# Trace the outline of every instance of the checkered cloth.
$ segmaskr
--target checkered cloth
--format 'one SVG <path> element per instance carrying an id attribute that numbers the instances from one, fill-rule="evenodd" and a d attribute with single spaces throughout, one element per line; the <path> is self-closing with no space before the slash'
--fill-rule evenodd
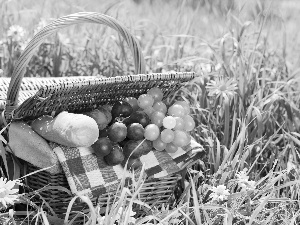
<path id="1" fill-rule="evenodd" d="M 127 176 L 129 172 L 125 170 L 121 165 L 112 166 L 108 166 L 102 158 L 96 156 L 92 148 L 90 147 L 76 147 L 78 148 L 67 147 L 52 143 L 52 148 L 57 155 L 68 181 L 71 190 L 73 194 L 84 195 L 88 196 L 92 198 L 100 195 L 109 191 L 115 191 L 117 188 L 123 176 Z M 154 149 L 147 154 L 140 157 L 141 162 L 145 164 L 145 172 L 148 177 L 160 178 L 179 172 L 186 162 L 197 159 L 199 159 L 199 154 L 193 154 L 193 152 L 203 152 L 204 151 L 201 145 L 196 142 L 197 141 L 192 140 L 190 145 L 183 148 L 179 148 L 177 152 L 172 154 L 168 153 L 165 151 L 156 151 Z M 138 170 L 135 175 L 139 175 L 140 170 Z"/>

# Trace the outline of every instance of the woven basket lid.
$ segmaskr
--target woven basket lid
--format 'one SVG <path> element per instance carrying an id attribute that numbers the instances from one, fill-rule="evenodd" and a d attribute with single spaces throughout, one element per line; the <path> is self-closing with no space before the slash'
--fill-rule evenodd
<path id="1" fill-rule="evenodd" d="M 83 81 L 67 81 L 63 83 L 46 85 L 42 87 L 31 97 L 27 99 L 17 108 L 13 111 L 13 120 L 19 120 L 34 119 L 44 115 L 55 115 L 62 111 L 66 111 L 76 113 L 80 113 L 90 111 L 101 105 L 110 104 L 128 97 L 134 97 L 138 98 L 141 94 L 145 94 L 151 87 L 158 87 L 164 92 L 164 98 L 175 92 L 186 82 L 192 79 L 196 76 L 195 73 L 189 72 L 182 72 L 180 73 L 174 73 L 152 74 L 142 75 L 144 74 L 106 78 L 96 78 Z"/>

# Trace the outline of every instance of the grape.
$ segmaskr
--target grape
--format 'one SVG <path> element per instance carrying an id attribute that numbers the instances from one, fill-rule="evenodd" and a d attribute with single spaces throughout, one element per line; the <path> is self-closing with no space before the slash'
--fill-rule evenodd
<path id="1" fill-rule="evenodd" d="M 121 122 L 114 122 L 108 129 L 108 137 L 111 141 L 116 142 L 120 142 L 124 140 L 126 138 L 127 134 L 127 129 L 126 125 Z"/>
<path id="2" fill-rule="evenodd" d="M 173 128 L 176 130 L 184 130 L 184 120 L 180 117 L 175 117 L 176 122 L 176 126 Z"/>
<path id="3" fill-rule="evenodd" d="M 146 93 L 152 96 L 155 102 L 161 101 L 163 98 L 163 92 L 157 87 L 153 87 L 155 88 L 152 88 Z"/>
<path id="4" fill-rule="evenodd" d="M 170 129 L 164 129 L 161 133 L 161 140 L 165 143 L 171 143 L 174 139 L 174 131 L 173 131 Z"/>
<path id="5" fill-rule="evenodd" d="M 137 123 L 133 123 L 128 126 L 127 127 L 127 138 L 131 139 L 132 140 L 140 140 L 144 138 L 144 128 L 141 124 Z"/>
<path id="6" fill-rule="evenodd" d="M 167 113 L 167 106 L 161 101 L 157 102 L 155 102 L 153 106 L 153 107 L 155 111 L 159 111 L 165 114 Z"/>
<path id="7" fill-rule="evenodd" d="M 176 125 L 176 120 L 175 118 L 171 116 L 168 116 L 164 118 L 163 121 L 163 126 L 168 129 L 173 129 Z"/>
<path id="8" fill-rule="evenodd" d="M 165 149 L 167 153 L 175 153 L 178 149 L 178 147 L 171 143 L 167 144 L 167 145 Z"/>
<path id="9" fill-rule="evenodd" d="M 161 137 L 158 137 L 157 139 L 153 141 L 153 147 L 158 151 L 162 151 L 166 148 L 167 144 L 161 140 Z"/>
<path id="10" fill-rule="evenodd" d="M 159 127 L 161 127 L 163 124 L 163 120 L 165 117 L 165 115 L 161 112 L 156 111 L 152 113 L 150 117 L 151 121 L 151 123 L 157 125 Z"/>
<path id="11" fill-rule="evenodd" d="M 143 94 L 139 96 L 138 101 L 138 103 L 137 101 L 139 107 L 143 109 L 147 109 L 145 108 L 153 106 L 154 100 L 152 96 L 147 94 Z"/>
<path id="12" fill-rule="evenodd" d="M 133 111 L 137 111 L 139 107 L 137 101 L 137 99 L 133 97 L 128 97 L 124 99 L 124 101 L 129 103 L 133 109 Z"/>
<path id="13" fill-rule="evenodd" d="M 185 101 L 177 101 L 173 104 L 175 105 L 178 104 L 176 105 L 180 105 L 184 108 L 185 112 L 185 116 L 186 115 L 190 114 L 190 108 L 189 104 Z"/>
<path id="14" fill-rule="evenodd" d="M 155 111 L 153 107 L 151 106 L 147 107 L 146 109 L 142 110 L 150 117 L 153 112 Z"/>
<path id="15" fill-rule="evenodd" d="M 180 105 L 172 105 L 170 108 L 169 106 L 168 113 L 170 116 L 179 117 L 183 117 L 185 114 L 185 109 Z"/>
<path id="16" fill-rule="evenodd" d="M 193 119 L 190 115 L 186 115 L 183 117 L 184 125 L 184 130 L 188 131 L 192 131 L 195 127 L 195 123 Z"/>
<path id="17" fill-rule="evenodd" d="M 158 126 L 154 124 L 150 124 L 145 127 L 144 135 L 145 139 L 152 141 L 156 140 L 159 137 L 160 131 Z"/>
<path id="18" fill-rule="evenodd" d="M 175 130 L 174 133 L 174 140 L 171 142 L 178 147 L 182 147 L 188 145 L 190 141 L 190 137 L 186 132 L 179 130 Z"/>
<path id="19" fill-rule="evenodd" d="M 115 102 L 112 108 L 111 115 L 112 115 L 112 119 L 115 119 L 117 117 L 127 117 L 131 115 L 133 111 L 133 109 L 129 103 L 124 101 L 119 101 Z"/>

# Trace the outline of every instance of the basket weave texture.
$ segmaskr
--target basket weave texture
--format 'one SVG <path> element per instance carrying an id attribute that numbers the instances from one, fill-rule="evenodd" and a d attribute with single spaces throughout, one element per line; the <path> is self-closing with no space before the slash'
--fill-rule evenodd
<path id="1" fill-rule="evenodd" d="M 24 101 L 18 108 L 14 110 L 13 117 L 14 120 L 34 119 L 46 114 L 51 115 L 55 115 L 63 111 L 78 113 L 90 111 L 96 108 L 100 105 L 108 104 L 112 104 L 117 101 L 129 97 L 137 97 L 145 93 L 152 87 L 159 87 L 163 92 L 165 97 L 166 97 L 178 90 L 181 85 L 187 81 L 191 80 L 196 75 L 190 72 L 188 73 L 174 73 L 158 74 L 136 75 L 108 78 L 96 78 L 92 80 L 76 81 L 68 81 L 55 85 L 46 85 L 40 88 L 38 92 L 33 96 Z"/>
<path id="2" fill-rule="evenodd" d="M 34 96 L 39 89 L 46 85 L 55 85 L 53 86 L 67 82 L 80 82 L 86 80 L 95 79 L 95 77 L 93 76 L 86 76 L 82 77 L 78 76 L 80 77 L 25 77 L 23 78 L 21 83 L 20 88 L 17 105 L 21 105 L 24 101 L 33 96 Z M 7 98 L 7 93 L 8 91 L 11 78 L 3 77 L 1 78 L 0 79 L 0 109 L 1 111 L 5 109 L 6 102 Z"/>
<path id="3" fill-rule="evenodd" d="M 145 74 L 145 63 L 139 45 L 135 38 L 126 28 L 113 18 L 99 13 L 85 13 L 74 14 L 57 19 L 36 34 L 25 49 L 20 57 L 10 80 L 3 78 L 0 83 L 0 107 L 4 108 L 4 116 L 3 120 L 7 122 L 17 120 L 31 120 L 39 117 L 43 115 L 56 115 L 62 111 L 78 113 L 90 111 L 100 105 L 108 104 L 112 104 L 116 101 L 129 97 L 136 97 L 147 92 L 151 87 L 159 87 L 163 92 L 165 98 L 176 91 L 186 82 L 194 78 L 196 74 L 190 73 Z M 117 31 L 126 40 L 133 55 L 136 75 L 109 78 L 87 77 L 50 79 L 50 78 L 23 78 L 26 67 L 36 48 L 41 44 L 44 39 L 58 30 L 67 26 L 85 22 L 98 23 L 107 25 Z M 49 186 L 54 187 L 60 186 L 69 189 L 68 183 L 64 174 L 50 174 L 46 170 L 25 178 L 30 191 L 42 189 L 41 195 L 51 206 L 55 213 L 60 214 L 64 214 L 72 195 L 67 191 L 62 191 L 55 188 L 49 188 Z M 154 180 L 149 178 L 144 185 L 140 193 L 141 200 L 145 200 L 149 205 L 167 203 L 176 184 L 177 180 L 177 175 L 170 176 Z M 40 169 L 24 161 L 25 175 Z M 98 203 L 102 206 L 106 206 L 110 192 L 99 196 Z M 80 210 L 83 206 L 79 203 L 72 208 Z M 97 199 L 92 199 L 95 204 Z M 6 87 L 9 81 L 9 88 Z M 48 185 L 47 189 L 43 188 Z M 4 92 L 8 92 L 6 96 Z M 2 102 L 6 99 L 6 103 Z"/>

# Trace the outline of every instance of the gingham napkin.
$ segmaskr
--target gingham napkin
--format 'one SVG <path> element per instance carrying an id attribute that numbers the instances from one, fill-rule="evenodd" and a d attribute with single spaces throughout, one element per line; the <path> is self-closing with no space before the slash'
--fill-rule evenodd
<path id="1" fill-rule="evenodd" d="M 113 166 L 108 166 L 102 158 L 96 156 L 92 148 L 90 147 L 82 147 L 72 148 L 52 143 L 52 148 L 57 155 L 68 181 L 71 190 L 73 194 L 89 196 L 91 199 L 109 191 L 115 191 L 117 188 L 122 177 L 128 175 L 128 171 L 124 170 L 123 166 L 119 165 Z M 177 152 L 173 154 L 170 154 L 165 151 L 156 151 L 154 149 L 147 154 L 140 157 L 141 162 L 145 164 L 145 169 L 146 175 L 156 178 L 159 178 L 179 172 L 187 161 L 195 160 L 195 154 L 190 154 L 193 152 L 198 151 L 203 151 L 202 146 L 193 140 L 192 140 L 189 146 L 183 148 L 179 148 Z M 139 175 L 140 170 L 136 171 L 136 175 Z"/>

